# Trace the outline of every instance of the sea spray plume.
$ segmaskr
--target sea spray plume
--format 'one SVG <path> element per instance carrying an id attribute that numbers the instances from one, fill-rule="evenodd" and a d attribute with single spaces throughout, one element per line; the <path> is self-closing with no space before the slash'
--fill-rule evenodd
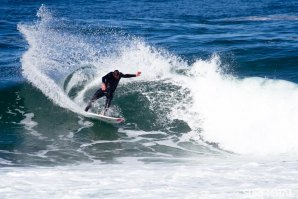
<path id="1" fill-rule="evenodd" d="M 95 75 L 100 72 L 92 69 L 96 67 L 92 63 L 98 63 L 102 56 L 105 56 L 108 47 L 100 45 L 108 40 L 101 41 L 102 37 L 98 37 L 97 32 L 90 38 L 80 34 L 80 30 L 77 29 L 69 31 L 70 29 L 66 22 L 57 18 L 53 17 L 52 13 L 43 4 L 39 10 L 37 16 L 40 18 L 34 24 L 19 24 L 18 28 L 28 42 L 29 46 L 28 51 L 23 55 L 22 62 L 23 75 L 34 85 L 38 88 L 50 99 L 60 106 L 70 109 L 76 112 L 78 111 L 78 107 L 74 103 L 69 101 L 68 93 L 71 89 L 71 85 L 80 84 L 85 81 L 71 82 L 67 85 L 65 85 L 67 79 L 72 73 L 77 79 L 85 79 Z M 75 71 L 82 71 L 82 75 L 74 74 Z M 111 37 L 115 38 L 115 33 L 111 33 Z M 91 75 L 89 71 L 90 67 L 92 71 Z M 72 103 L 71 107 L 68 106 Z M 64 92 L 65 88 L 67 92 Z"/>
<path id="2" fill-rule="evenodd" d="M 38 16 L 42 18 L 34 24 L 28 25 L 22 24 L 18 25 L 18 29 L 22 32 L 29 45 L 29 49 L 24 54 L 21 60 L 22 64 L 23 76 L 28 80 L 36 87 L 40 89 L 47 97 L 60 106 L 76 112 L 80 111 L 79 107 L 69 99 L 60 86 L 64 80 L 66 74 L 71 70 L 75 70 L 77 65 L 77 61 L 74 57 L 78 59 L 83 57 L 78 52 L 78 49 L 85 50 L 87 49 L 92 52 L 87 44 L 83 42 L 75 42 L 78 40 L 73 36 L 66 34 L 68 33 L 63 34 L 50 28 L 53 18 L 45 6 L 42 6 L 38 12 Z"/>
<path id="3" fill-rule="evenodd" d="M 53 17 L 51 13 L 43 3 L 37 12 L 36 16 L 41 19 L 43 19 L 43 21 L 48 21 L 48 22 L 54 19 L 53 18 Z"/>

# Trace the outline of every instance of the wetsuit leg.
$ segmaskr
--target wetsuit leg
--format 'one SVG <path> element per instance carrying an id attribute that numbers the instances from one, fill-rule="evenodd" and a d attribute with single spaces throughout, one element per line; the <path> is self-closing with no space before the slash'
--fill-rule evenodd
<path id="1" fill-rule="evenodd" d="M 113 93 L 109 94 L 108 93 L 106 101 L 105 108 L 109 108 L 111 104 L 111 102 L 113 98 Z"/>
<path id="2" fill-rule="evenodd" d="M 110 107 L 112 99 L 113 99 L 113 93 L 107 93 L 106 96 L 106 100 L 105 107 L 103 113 L 104 114 L 105 114 L 109 107 Z"/>
<path id="3" fill-rule="evenodd" d="M 100 98 L 104 96 L 105 94 L 106 93 L 101 90 L 103 89 L 98 89 L 100 90 L 97 90 L 93 96 L 85 109 L 86 112 L 89 110 L 94 102 L 95 101 Z"/>

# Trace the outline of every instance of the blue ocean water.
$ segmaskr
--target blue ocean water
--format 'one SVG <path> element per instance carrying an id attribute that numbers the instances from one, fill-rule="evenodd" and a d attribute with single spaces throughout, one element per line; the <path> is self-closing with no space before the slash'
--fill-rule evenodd
<path id="1" fill-rule="evenodd" d="M 1 179 L 0 198 L 177 198 L 296 198 L 298 193 L 297 178 L 298 127 L 296 120 L 298 113 L 298 14 L 298 0 L 285 1 L 277 0 L 248 1 L 238 0 L 229 1 L 213 0 L 119 1 L 56 0 L 46 1 L 16 1 L 1 0 L 0 12 L 0 171 Z M 83 117 L 82 110 L 100 84 L 102 76 L 116 69 L 128 74 L 142 71 L 141 77 L 121 80 L 109 114 L 124 117 L 127 121 L 120 125 L 112 125 Z M 105 100 L 98 100 L 92 111 L 101 110 Z"/>
<path id="2" fill-rule="evenodd" d="M 297 1 L 267 1 L 234 1 L 230 2 L 214 1 L 144 1 L 137 2 L 129 1 L 52 1 L 47 2 L 9 1 L 4 1 L 1 7 L 1 59 L 1 67 L 3 78 L 21 76 L 15 68 L 20 68 L 19 59 L 26 47 L 26 43 L 16 28 L 17 24 L 36 20 L 36 12 L 42 3 L 46 3 L 47 7 L 58 17 L 67 21 L 73 25 L 80 24 L 80 28 L 89 27 L 89 31 L 107 27 L 120 30 L 126 33 L 143 38 L 149 43 L 166 49 L 191 61 L 200 57 L 206 57 L 215 52 L 222 53 L 229 64 L 233 64 L 235 71 L 240 75 L 250 75 L 267 76 L 297 81 L 295 76 L 297 59 L 295 48 L 297 44 L 297 15 Z"/>

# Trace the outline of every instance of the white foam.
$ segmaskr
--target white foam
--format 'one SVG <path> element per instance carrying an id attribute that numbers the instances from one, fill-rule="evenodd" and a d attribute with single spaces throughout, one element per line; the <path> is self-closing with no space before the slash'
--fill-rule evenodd
<path id="1" fill-rule="evenodd" d="M 10 161 L 2 158 L 0 158 L 0 164 L 10 166 L 8 165 L 12 165 L 14 164 Z"/>
<path id="2" fill-rule="evenodd" d="M 122 164 L 101 164 L 99 163 L 47 168 L 36 168 L 32 167 L 26 168 L 5 168 L 0 170 L 0 194 L 1 198 L 31 198 L 107 198 L 111 199 L 116 198 L 188 198 L 192 199 L 201 198 L 258 198 L 251 195 L 259 193 L 259 189 L 270 191 L 269 195 L 259 195 L 260 198 L 293 198 L 298 192 L 296 179 L 298 178 L 295 165 L 296 161 L 288 162 L 259 162 L 254 161 L 249 165 L 246 158 L 245 160 L 237 159 L 203 158 L 199 161 L 195 162 L 171 163 L 155 163 L 145 164 L 129 157 L 121 160 Z M 275 190 L 285 190 L 281 196 L 271 192 Z"/>
<path id="3" fill-rule="evenodd" d="M 296 84 L 290 82 L 279 80 L 273 80 L 261 78 L 250 78 L 238 79 L 234 77 L 222 75 L 218 67 L 220 64 L 219 59 L 215 57 L 210 62 L 198 61 L 192 66 L 191 73 L 194 76 L 189 86 L 192 91 L 194 99 L 193 108 L 200 114 L 200 118 L 191 122 L 198 122 L 203 130 L 203 136 L 205 140 L 218 143 L 225 149 L 240 153 L 249 153 L 262 154 L 275 153 L 298 152 L 298 144 L 296 132 L 298 131 L 298 123 L 294 121 L 298 116 L 298 88 Z"/>
<path id="4" fill-rule="evenodd" d="M 132 138 L 146 135 L 166 135 L 166 133 L 159 131 L 153 131 L 147 132 L 139 130 L 135 131 L 137 130 L 129 130 L 119 129 L 119 132 L 125 133 L 128 137 Z"/>
<path id="5" fill-rule="evenodd" d="M 39 124 L 33 120 L 34 116 L 34 113 L 28 113 L 24 114 L 25 118 L 24 119 L 20 121 L 20 124 L 24 125 L 25 129 L 27 129 L 31 135 L 38 137 L 39 139 L 43 139 L 47 138 L 41 135 L 43 134 L 38 133 L 34 128 L 35 127 Z"/>

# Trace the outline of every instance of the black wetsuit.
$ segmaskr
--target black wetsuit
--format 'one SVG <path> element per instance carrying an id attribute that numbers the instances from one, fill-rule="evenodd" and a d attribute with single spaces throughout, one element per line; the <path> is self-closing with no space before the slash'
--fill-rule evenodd
<path id="1" fill-rule="evenodd" d="M 104 96 L 106 96 L 105 110 L 110 107 L 111 102 L 113 98 L 113 94 L 116 89 L 121 78 L 127 78 L 136 77 L 136 75 L 134 74 L 124 74 L 120 73 L 119 78 L 120 79 L 116 79 L 113 75 L 113 72 L 111 72 L 106 75 L 102 77 L 102 82 L 105 83 L 106 87 L 106 89 L 104 92 L 101 88 L 96 91 L 88 105 L 85 109 L 85 111 L 88 111 L 94 101 Z"/>

